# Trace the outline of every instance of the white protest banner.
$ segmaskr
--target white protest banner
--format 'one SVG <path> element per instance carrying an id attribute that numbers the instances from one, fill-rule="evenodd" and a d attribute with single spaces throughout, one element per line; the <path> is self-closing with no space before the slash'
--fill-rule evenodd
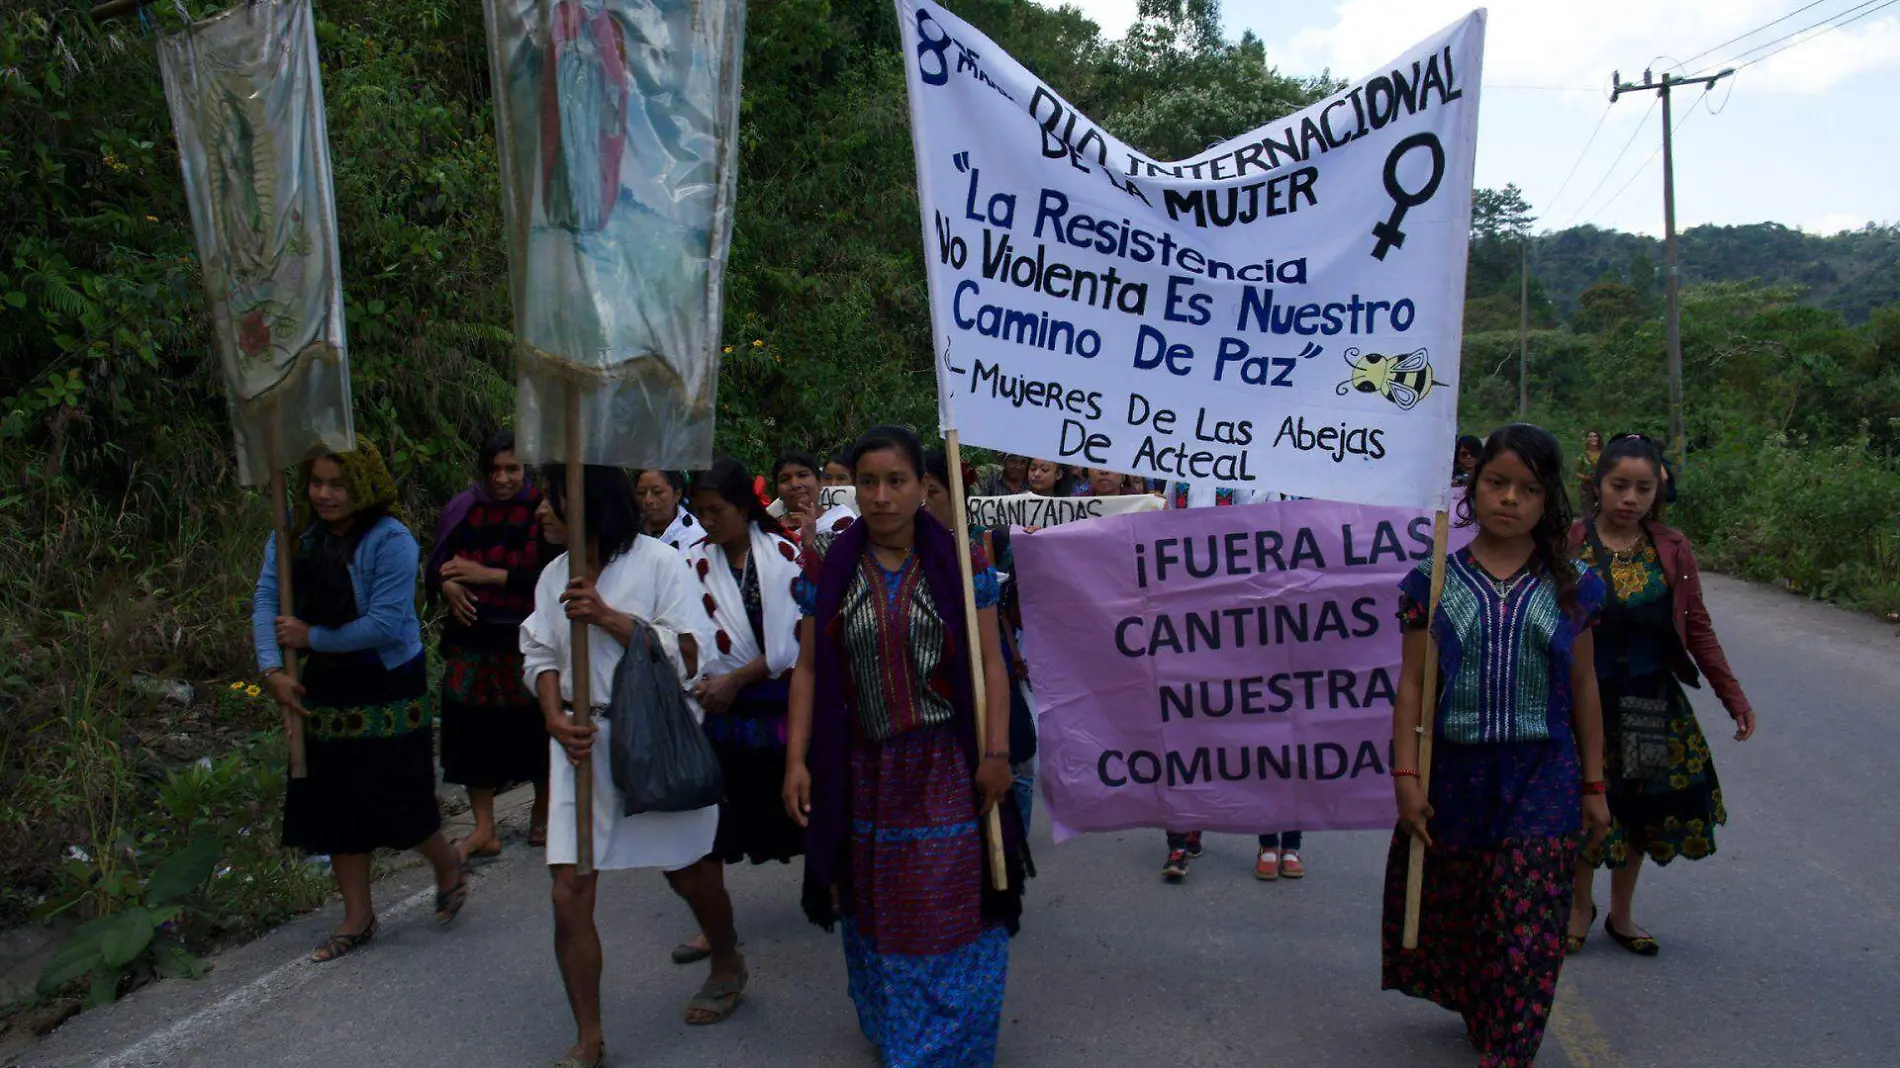
<path id="1" fill-rule="evenodd" d="M 943 426 L 970 444 L 1176 481 L 1205 482 L 1335 500 L 1432 508 L 1444 505 L 1454 435 L 1470 200 L 1485 16 L 1478 10 L 1316 105 L 1174 164 L 1152 160 L 1104 131 L 967 23 L 928 0 L 895 0 L 903 35 Z"/>
<path id="2" fill-rule="evenodd" d="M 1045 528 L 1111 515 L 1120 515 L 1165 510 L 1165 502 L 1158 496 L 1143 494 L 1112 497 L 1051 497 L 1028 493 L 1009 496 L 965 498 L 971 527 L 1007 527 Z"/>
<path id="3" fill-rule="evenodd" d="M 860 514 L 856 502 L 855 486 L 846 485 L 822 486 L 819 492 L 818 508 L 821 515 L 841 507 L 854 515 Z"/>
<path id="4" fill-rule="evenodd" d="M 818 492 L 818 513 L 822 516 L 837 509 L 842 509 L 854 516 L 860 514 L 856 504 L 855 487 L 848 485 L 821 486 Z M 783 499 L 775 499 L 767 507 L 767 513 L 774 518 L 781 518 L 786 511 Z"/>

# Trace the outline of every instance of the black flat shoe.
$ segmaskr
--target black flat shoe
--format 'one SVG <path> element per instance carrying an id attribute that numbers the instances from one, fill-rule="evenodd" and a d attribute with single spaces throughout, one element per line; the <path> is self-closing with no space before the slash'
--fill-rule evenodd
<path id="1" fill-rule="evenodd" d="M 1615 929 L 1613 922 L 1605 921 L 1605 929 L 1610 938 L 1627 951 L 1640 956 L 1653 957 L 1660 953 L 1660 943 L 1653 937 L 1646 934 L 1631 936 L 1625 935 Z"/>

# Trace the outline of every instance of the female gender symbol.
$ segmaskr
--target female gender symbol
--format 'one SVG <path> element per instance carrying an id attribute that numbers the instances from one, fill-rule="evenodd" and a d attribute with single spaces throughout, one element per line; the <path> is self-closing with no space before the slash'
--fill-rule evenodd
<path id="1" fill-rule="evenodd" d="M 1445 166 L 1445 154 L 1441 143 L 1433 133 L 1426 132 L 1413 135 L 1399 142 L 1388 156 L 1384 169 L 1384 187 L 1394 203 L 1394 209 L 1385 221 L 1374 225 L 1371 233 L 1379 239 L 1371 254 L 1376 259 L 1383 260 L 1391 247 L 1403 247 L 1406 234 L 1398 227 L 1409 209 L 1424 204 L 1433 197 L 1443 177 Z M 1431 162 L 1430 178 L 1416 194 L 1405 190 L 1398 180 L 1397 169 L 1400 161 L 1410 150 L 1421 146 L 1429 149 Z"/>

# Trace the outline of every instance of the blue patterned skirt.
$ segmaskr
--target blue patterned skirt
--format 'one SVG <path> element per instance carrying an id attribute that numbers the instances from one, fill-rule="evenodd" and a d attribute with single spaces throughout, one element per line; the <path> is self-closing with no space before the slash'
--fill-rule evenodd
<path id="1" fill-rule="evenodd" d="M 851 755 L 853 785 L 851 834 L 853 911 L 842 923 L 849 987 L 865 1036 L 875 1045 L 886 1068 L 987 1068 L 994 1065 L 1007 970 L 1009 932 L 981 917 L 982 849 L 974 784 L 950 726 L 915 729 L 883 743 L 858 742 Z"/>

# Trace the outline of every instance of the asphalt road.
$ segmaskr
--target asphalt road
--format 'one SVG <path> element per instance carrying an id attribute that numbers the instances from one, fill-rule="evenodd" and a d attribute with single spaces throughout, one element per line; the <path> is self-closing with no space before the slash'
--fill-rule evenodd
<path id="1" fill-rule="evenodd" d="M 1666 946 L 1655 960 L 1630 957 L 1598 934 L 1566 967 L 1540 1065 L 1580 1068 L 1900 1065 L 1899 821 L 1883 813 L 1900 780 L 1900 640 L 1893 627 L 1711 575 L 1708 593 L 1730 657 L 1762 716 L 1756 740 L 1736 746 L 1717 703 L 1697 693 L 1732 815 L 1715 859 L 1646 872 L 1637 916 Z M 1454 1067 L 1473 1063 L 1456 1016 L 1378 989 L 1378 899 L 1386 839 L 1380 834 L 1309 834 L 1304 882 L 1256 883 L 1250 839 L 1216 836 L 1184 885 L 1164 885 L 1156 874 L 1163 852 L 1158 831 L 1096 836 L 1053 848 L 1044 829 L 1023 935 L 1014 943 L 1000 1064 L 1014 1068 L 1253 1065 Z M 373 948 L 326 966 L 301 961 L 336 915 L 330 909 L 225 956 L 206 980 L 163 983 L 68 1023 L 23 1059 L 24 1066 L 535 1066 L 550 1063 L 572 1036 L 554 962 L 545 868 L 517 841 L 502 862 L 481 873 L 464 917 L 446 933 L 432 926 L 418 872 L 393 877 L 376 889 L 386 933 Z M 605 877 L 600 910 L 608 962 L 604 990 L 612 1064 L 673 1068 L 739 1064 L 875 1068 L 876 1060 L 856 1029 L 838 945 L 797 913 L 794 868 L 731 869 L 729 874 L 753 978 L 749 999 L 726 1024 L 689 1029 L 680 1014 L 703 972 L 672 966 L 666 952 L 691 929 L 687 915 L 654 872 Z"/>

